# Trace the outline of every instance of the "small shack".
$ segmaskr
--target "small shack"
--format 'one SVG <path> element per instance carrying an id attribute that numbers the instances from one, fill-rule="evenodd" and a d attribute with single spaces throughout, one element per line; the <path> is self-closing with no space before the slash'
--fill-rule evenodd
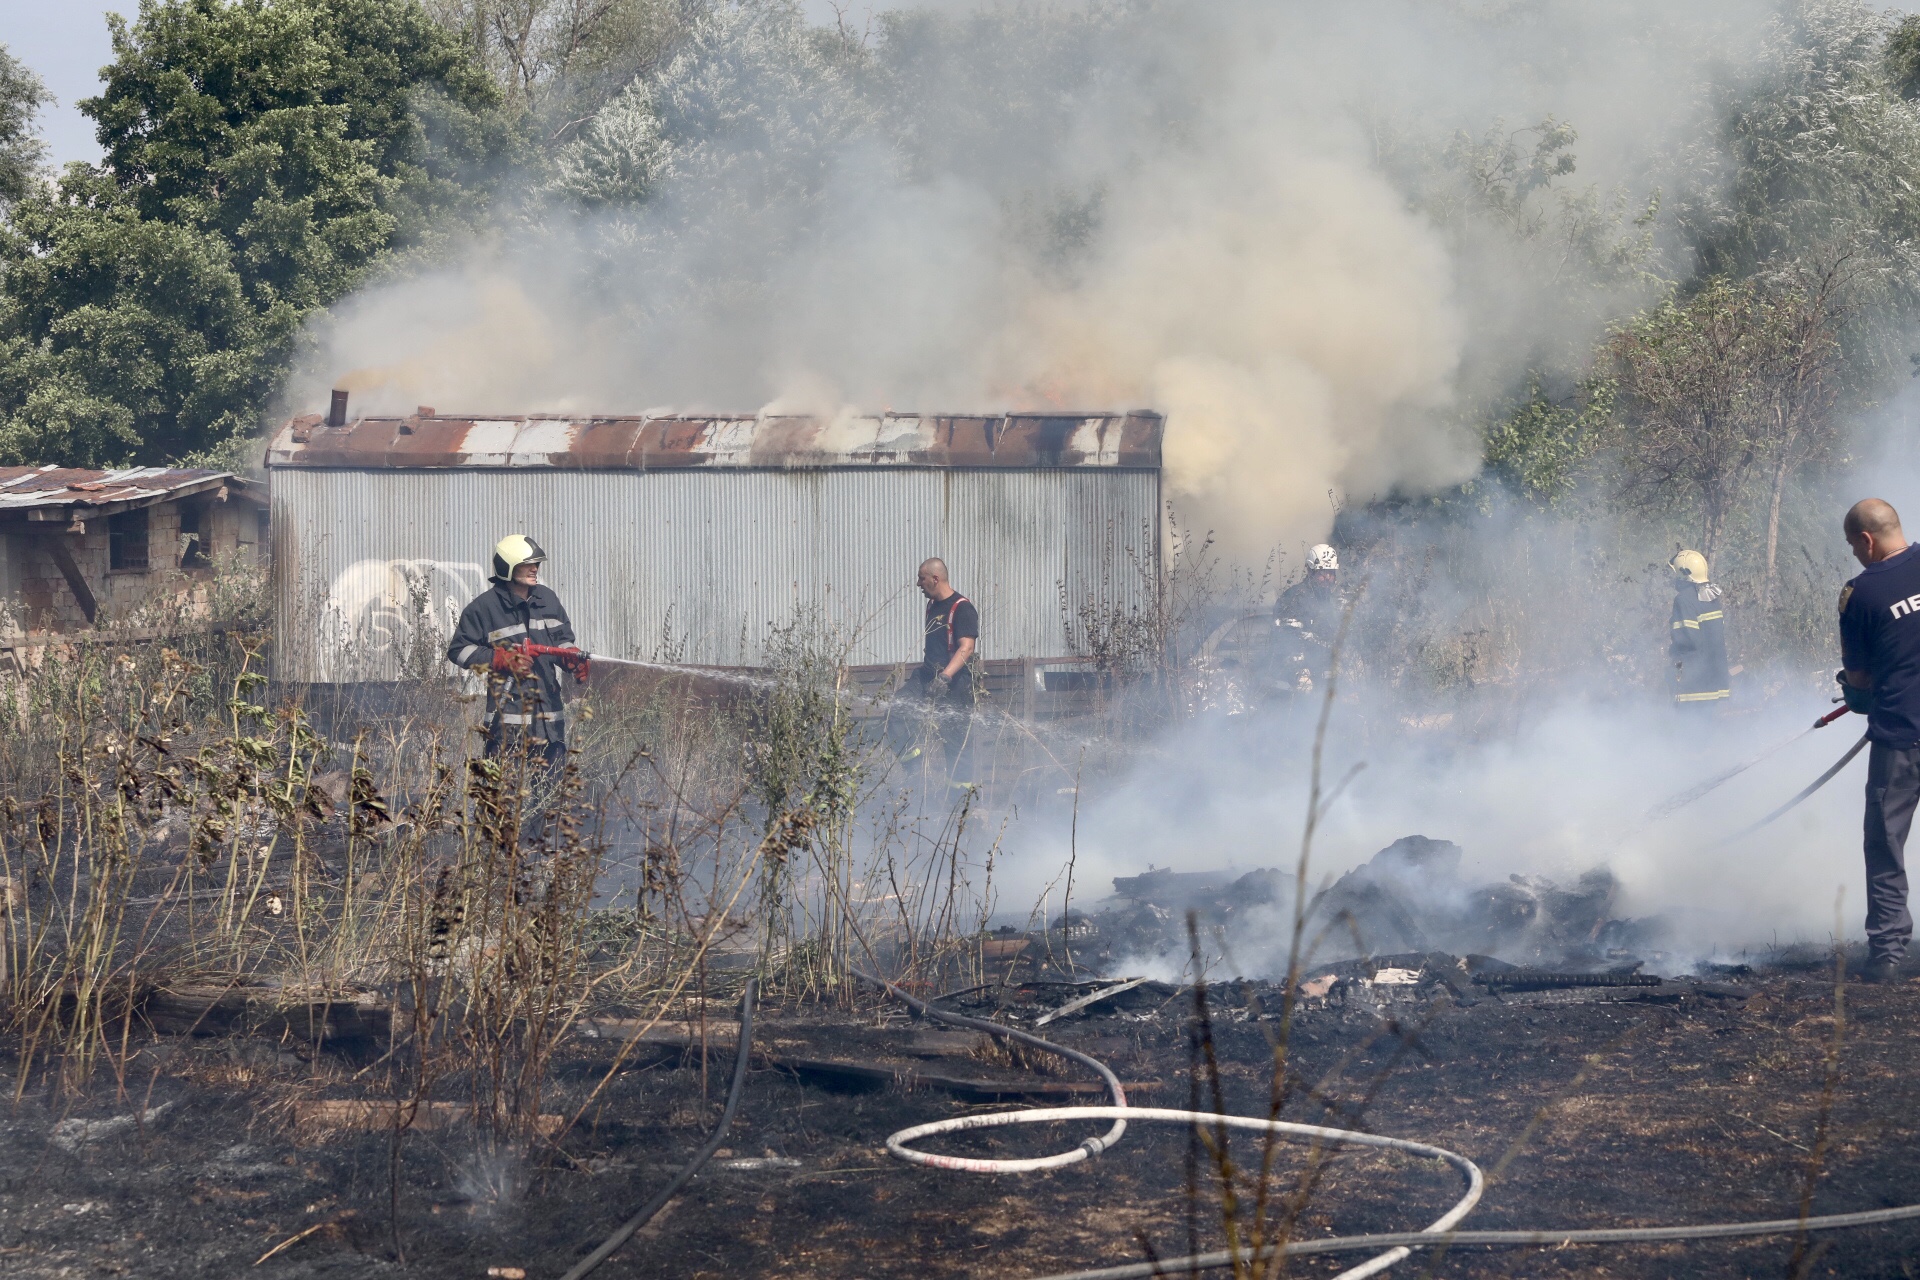
<path id="1" fill-rule="evenodd" d="M 542 578 L 556 588 L 587 648 L 614 656 L 717 666 L 758 665 L 771 630 L 808 616 L 839 638 L 852 665 L 918 660 L 923 602 L 912 584 L 920 559 L 939 554 L 984 618 L 981 654 L 992 663 L 1028 666 L 1072 653 L 1068 633 L 1089 602 L 1119 610 L 1151 608 L 1160 570 L 1162 417 L 1152 412 L 977 415 L 717 416 L 666 414 L 604 417 L 436 414 L 350 418 L 340 404 L 332 415 L 295 417 L 277 432 L 267 456 L 275 542 L 276 669 L 286 680 L 340 684 L 450 675 L 440 652 L 463 606 L 485 588 L 491 545 L 507 532 L 531 533 L 552 557 Z"/>
<path id="2" fill-rule="evenodd" d="M 224 471 L 151 467 L 113 470 L 48 467 L 0 467 L 0 628 L 19 638 L 24 633 L 64 634 L 125 618 L 143 606 L 160 601 L 176 602 L 223 557 L 237 552 L 255 560 L 265 551 L 267 510 L 261 488 Z"/>

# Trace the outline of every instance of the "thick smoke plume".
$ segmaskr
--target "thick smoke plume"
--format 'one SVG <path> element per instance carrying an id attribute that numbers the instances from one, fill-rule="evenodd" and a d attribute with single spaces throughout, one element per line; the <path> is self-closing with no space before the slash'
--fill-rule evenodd
<path id="1" fill-rule="evenodd" d="M 1152 407 L 1169 414 L 1168 485 L 1187 526 L 1214 530 L 1246 560 L 1327 536 L 1340 504 L 1447 489 L 1479 470 L 1478 429 L 1543 380 L 1564 391 L 1587 371 L 1597 339 L 1695 269 L 1685 245 L 1723 213 L 1720 104 L 1793 51 L 1771 2 L 1362 3 L 1314 8 L 1249 3 L 988 6 L 968 17 L 894 16 L 863 46 L 806 26 L 790 6 L 722 2 L 696 23 L 669 64 L 610 103 L 498 226 L 445 265 L 361 293 L 319 330 L 293 408 L 316 409 L 337 382 L 365 409 L 804 412 Z M 1680 729 L 1660 693 L 1667 554 L 1594 516 L 1577 531 L 1537 511 L 1506 521 L 1492 495 L 1477 526 L 1440 528 L 1426 554 L 1374 572 L 1355 652 L 1376 674 L 1409 662 L 1514 691 L 1498 725 L 1467 726 L 1490 705 L 1355 681 L 1364 715 L 1345 705 L 1335 720 L 1334 764 L 1370 763 L 1321 833 L 1316 875 L 1340 873 L 1413 830 L 1462 843 L 1471 873 L 1564 876 L 1611 865 L 1629 913 L 1693 912 L 1702 951 L 1830 930 L 1835 888 L 1858 877 L 1848 778 L 1786 822 L 1730 848 L 1717 843 L 1837 755 L 1845 728 L 1798 745 L 1703 803 L 1657 825 L 1638 820 L 1657 801 L 1808 721 L 1821 700 L 1741 707 L 1726 736 Z M 1076 850 L 1086 898 L 1152 862 L 1184 869 L 1291 866 L 1305 801 L 1300 721 L 1272 729 L 1190 724 L 1116 786 L 1088 790 Z M 1072 850 L 1029 828 L 1026 859 L 1003 885 L 1005 902 L 1041 897 Z M 1870 28 L 1873 15 L 1834 3 L 1801 6 L 1792 20 Z M 1767 669 L 1747 687 L 1813 689 L 1820 673 Z M 1449 615 L 1432 635 L 1413 635 L 1414 606 Z M 1838 550 L 1816 542 L 1809 573 L 1831 573 Z"/>
<path id="2" fill-rule="evenodd" d="M 1462 404 L 1605 321 L 1540 244 L 1450 227 L 1431 174 L 1405 158 L 1440 153 L 1450 135 L 1505 134 L 1574 105 L 1606 163 L 1580 173 L 1581 191 L 1646 191 L 1677 91 L 1751 14 L 1743 5 L 1682 21 L 1655 4 L 1547 5 L 1493 13 L 1390 3 L 1311 12 L 1256 4 L 1006 7 L 959 19 L 899 15 L 864 48 L 810 27 L 785 4 L 734 0 L 700 18 L 670 65 L 621 94 L 560 157 L 554 176 L 452 265 L 372 289 L 335 310 L 290 398 L 307 410 L 340 384 L 366 409 L 633 411 L 659 407 L 791 411 L 1155 407 L 1170 415 L 1169 486 L 1188 517 L 1247 553 L 1324 536 L 1335 496 L 1426 492 L 1468 479 L 1478 462 Z M 1444 196 L 1485 178 L 1450 173 Z"/>

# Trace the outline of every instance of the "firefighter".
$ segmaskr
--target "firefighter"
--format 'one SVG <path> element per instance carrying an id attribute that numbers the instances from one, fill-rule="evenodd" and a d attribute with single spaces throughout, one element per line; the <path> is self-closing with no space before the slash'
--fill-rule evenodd
<path id="1" fill-rule="evenodd" d="M 447 651 L 448 661 L 482 676 L 488 685 L 485 723 L 488 756 L 522 744 L 540 752 L 551 765 L 565 756 L 565 722 L 561 691 L 561 671 L 570 667 L 577 678 L 585 673 L 583 662 L 549 654 L 534 655 L 521 651 L 524 645 L 572 647 L 576 638 L 567 614 L 553 591 L 539 583 L 540 567 L 547 558 L 539 544 L 525 534 L 513 534 L 501 539 L 493 549 L 491 581 L 496 585 L 466 605 Z"/>
<path id="2" fill-rule="evenodd" d="M 1864 973 L 1869 982 L 1894 980 L 1913 935 L 1903 850 L 1920 797 L 1920 611 L 1920 556 L 1906 541 L 1897 512 L 1881 499 L 1864 499 L 1847 511 L 1842 531 L 1863 571 L 1844 586 L 1838 601 L 1843 666 L 1839 678 L 1848 708 L 1867 716 L 1870 747 L 1864 829 L 1869 959 Z"/>
<path id="3" fill-rule="evenodd" d="M 1671 614 L 1669 684 L 1676 707 L 1710 709 L 1730 698 L 1730 680 L 1725 633 L 1725 616 L 1721 589 L 1709 581 L 1708 562 L 1698 551 L 1682 549 L 1668 563 L 1674 574 L 1675 597 Z"/>
<path id="4" fill-rule="evenodd" d="M 978 608 L 951 585 L 944 560 L 936 557 L 921 562 L 916 583 L 925 600 L 923 659 L 910 680 L 912 691 L 925 702 L 926 717 L 945 748 L 946 764 L 953 786 L 971 788 L 969 747 L 976 700 L 971 662 L 981 633 Z M 902 744 L 901 759 L 910 761 L 920 755 L 918 743 Z"/>
<path id="5" fill-rule="evenodd" d="M 1316 681 L 1324 681 L 1330 668 L 1332 647 L 1344 617 L 1348 602 L 1339 587 L 1339 564 L 1336 549 L 1325 543 L 1312 546 L 1307 554 L 1305 578 L 1283 591 L 1275 603 L 1274 616 L 1282 681 L 1300 692 L 1311 692 Z"/>

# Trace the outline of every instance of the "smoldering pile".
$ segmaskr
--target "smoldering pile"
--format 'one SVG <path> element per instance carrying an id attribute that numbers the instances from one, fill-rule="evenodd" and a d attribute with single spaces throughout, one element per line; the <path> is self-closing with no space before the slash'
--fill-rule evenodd
<path id="1" fill-rule="evenodd" d="M 1440 953 L 1479 956 L 1521 967 L 1597 973 L 1626 970 L 1661 959 L 1662 920 L 1617 916 L 1618 881 L 1604 866 L 1590 870 L 1567 886 L 1543 876 L 1512 875 L 1507 880 L 1474 885 L 1461 875 L 1463 850 L 1452 842 L 1413 834 L 1396 841 L 1307 900 L 1299 959 L 1309 967 L 1393 955 Z M 1115 896 L 1093 914 L 1067 922 L 1083 938 L 1075 947 L 1077 958 L 1111 973 L 1159 958 L 1182 962 L 1190 951 L 1188 916 L 1197 924 L 1204 946 L 1216 939 L 1245 970 L 1284 971 L 1293 937 L 1293 877 L 1279 870 L 1182 872 L 1163 869 L 1114 879 Z"/>

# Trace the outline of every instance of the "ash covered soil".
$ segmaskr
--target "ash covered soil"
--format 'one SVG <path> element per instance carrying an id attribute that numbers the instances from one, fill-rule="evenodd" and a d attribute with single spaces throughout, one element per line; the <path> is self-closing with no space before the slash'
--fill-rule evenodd
<path id="1" fill-rule="evenodd" d="M 1845 985 L 1845 1034 L 1829 1091 L 1836 991 L 1831 978 L 1812 971 L 1758 973 L 1733 986 L 1594 993 L 1511 993 L 1466 1004 L 1414 987 L 1399 1001 L 1310 1001 L 1292 1031 L 1291 1064 L 1305 1083 L 1286 1114 L 1431 1142 L 1466 1154 L 1490 1172 L 1488 1195 L 1465 1225 L 1480 1228 L 1598 1227 L 1793 1217 L 1811 1176 L 1815 1214 L 1879 1208 L 1920 1200 L 1920 1089 L 1913 1056 L 1920 978 L 1885 986 Z M 386 1133 L 311 1134 L 294 1123 L 302 1100 L 354 1096 L 360 1062 L 252 1039 L 158 1039 L 135 1054 L 119 1099 L 110 1079 L 85 1102 L 56 1109 L 35 1095 L 0 1113 L 0 1274 L 17 1277 L 415 1274 L 484 1277 L 492 1267 L 556 1278 L 652 1194 L 703 1140 L 720 1112 L 730 1054 L 657 1056 L 619 1070 L 584 1123 L 526 1168 L 476 1155 L 474 1142 L 450 1130 L 410 1133 L 400 1149 L 397 1233 Z M 752 1071 L 723 1156 L 597 1274 L 607 1276 L 1023 1277 L 1120 1262 L 1184 1253 L 1189 1232 L 1186 1129 L 1136 1124 L 1113 1152 L 1060 1172 L 993 1177 L 908 1167 L 884 1154 L 885 1136 L 910 1123 L 1021 1104 L 964 1102 L 942 1091 L 827 1083 L 772 1066 Z M 1787 1275 L 1795 1242 L 1774 1238 L 1689 1244 L 1457 1251 L 1403 1263 L 1406 1274 L 1684 1276 Z M 1108 1061 L 1144 1104 L 1188 1105 L 1192 996 L 1140 989 L 1041 1032 Z M 1349 1152 L 1335 1157 L 1306 1210 L 1299 1235 L 1416 1229 L 1441 1213 L 1458 1192 L 1450 1171 L 1408 1158 Z M 852 1011 L 767 1007 L 755 1044 L 884 1065 L 925 1033 L 881 1004 Z M 1255 989 L 1216 989 L 1213 1042 L 1228 1110 L 1264 1112 L 1277 1023 L 1260 1015 Z M 1820 1235 L 1809 1274 L 1904 1277 L 1920 1274 L 1920 1222 Z M 545 1109 L 570 1112 L 585 1100 L 615 1057 L 612 1041 L 577 1040 L 559 1062 Z M 948 1140 L 945 1151 L 1013 1155 L 1065 1149 L 1096 1129 L 1091 1125 L 1001 1131 Z M 1078 1080 L 1077 1068 L 1017 1061 L 978 1047 L 967 1057 L 976 1078 Z M 1194 1229 L 1204 1246 L 1221 1240 L 1217 1188 L 1208 1174 Z M 1288 1189 L 1301 1168 L 1299 1149 L 1284 1148 L 1279 1175 Z M 1295 1274 L 1332 1274 L 1341 1262 L 1307 1258 Z M 530 1185 L 503 1197 L 490 1191 L 519 1172 Z M 255 1259 L 309 1227 L 317 1228 L 257 1267 Z"/>

